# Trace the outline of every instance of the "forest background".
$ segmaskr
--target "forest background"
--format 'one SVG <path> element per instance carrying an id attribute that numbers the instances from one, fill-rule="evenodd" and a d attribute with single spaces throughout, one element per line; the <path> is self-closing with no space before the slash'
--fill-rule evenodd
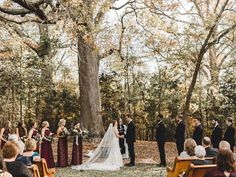
<path id="1" fill-rule="evenodd" d="M 2 0 L 0 6 L 0 124 L 7 120 L 28 122 L 31 118 L 40 122 L 47 119 L 50 123 L 51 127 L 55 132 L 59 119 L 66 118 L 69 128 L 73 122 L 82 122 L 82 127 L 89 130 L 91 137 L 97 137 L 102 135 L 111 119 L 122 118 L 124 113 L 131 113 L 137 127 L 137 138 L 141 140 L 154 140 L 156 121 L 156 113 L 163 113 L 168 131 L 167 137 L 172 140 L 175 124 L 174 118 L 179 113 L 183 114 L 188 125 L 187 135 L 191 135 L 191 121 L 193 117 L 202 117 L 206 136 L 212 128 L 211 121 L 216 116 L 223 124 L 226 117 L 231 116 L 236 117 L 236 20 L 236 5 L 235 0 L 157 0 L 99 0 L 95 1 L 85 0 Z"/>

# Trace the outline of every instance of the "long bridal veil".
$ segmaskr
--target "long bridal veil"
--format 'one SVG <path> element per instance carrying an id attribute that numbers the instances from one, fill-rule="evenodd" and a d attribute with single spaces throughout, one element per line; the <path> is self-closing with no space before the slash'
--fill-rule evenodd
<path id="1" fill-rule="evenodd" d="M 118 170 L 123 164 L 122 156 L 120 152 L 119 143 L 119 141 L 115 134 L 115 129 L 114 129 L 112 124 L 110 124 L 108 129 L 105 134 L 102 140 L 98 146 L 95 150 L 92 155 L 84 164 L 72 167 L 73 169 L 80 170 Z"/>

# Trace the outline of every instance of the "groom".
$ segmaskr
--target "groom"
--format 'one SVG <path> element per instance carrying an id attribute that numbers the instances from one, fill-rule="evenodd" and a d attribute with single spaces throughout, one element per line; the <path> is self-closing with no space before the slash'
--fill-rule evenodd
<path id="1" fill-rule="evenodd" d="M 127 166 L 135 166 L 135 159 L 134 144 L 135 140 L 136 142 L 135 133 L 135 125 L 132 119 L 131 120 L 131 116 L 129 113 L 127 116 L 126 114 L 126 119 L 128 123 L 126 134 L 125 136 L 127 144 L 128 144 L 128 148 L 130 159 L 130 163 L 128 164 L 125 165 Z"/>

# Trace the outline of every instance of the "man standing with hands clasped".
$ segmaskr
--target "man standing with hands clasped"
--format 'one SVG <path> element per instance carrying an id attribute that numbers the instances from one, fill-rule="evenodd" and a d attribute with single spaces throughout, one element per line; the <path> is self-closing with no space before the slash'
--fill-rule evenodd
<path id="1" fill-rule="evenodd" d="M 128 144 L 128 148 L 130 159 L 130 163 L 124 165 L 127 166 L 135 166 L 135 159 L 134 144 L 135 140 L 136 142 L 135 131 L 135 125 L 132 119 L 131 120 L 131 116 L 132 115 L 128 114 L 126 115 L 126 119 L 128 123 L 126 134 L 125 136 L 127 144 Z"/>
<path id="2" fill-rule="evenodd" d="M 180 114 L 176 116 L 176 119 L 177 125 L 174 137 L 176 140 L 177 149 L 179 156 L 182 151 L 183 153 L 184 148 L 185 134 L 185 125 L 183 121 L 183 116 L 184 115 Z"/>
<path id="3" fill-rule="evenodd" d="M 158 124 L 157 122 L 156 133 L 156 139 L 159 151 L 160 157 L 160 161 L 161 161 L 159 165 L 157 166 L 166 166 L 165 151 L 165 144 L 166 138 L 165 136 L 166 132 L 166 128 L 162 121 L 163 121 L 163 116 L 164 115 L 160 114 L 157 116 L 157 120 Z"/>

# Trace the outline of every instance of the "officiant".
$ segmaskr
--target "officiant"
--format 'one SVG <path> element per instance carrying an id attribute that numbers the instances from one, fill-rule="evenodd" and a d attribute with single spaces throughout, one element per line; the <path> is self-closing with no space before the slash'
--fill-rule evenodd
<path id="1" fill-rule="evenodd" d="M 118 131 L 120 136 L 122 135 L 126 135 L 125 134 L 127 128 L 123 123 L 123 121 L 120 117 L 118 120 Z M 119 142 L 120 150 L 122 155 L 126 153 L 125 144 L 125 139 L 123 138 L 119 138 Z"/>

